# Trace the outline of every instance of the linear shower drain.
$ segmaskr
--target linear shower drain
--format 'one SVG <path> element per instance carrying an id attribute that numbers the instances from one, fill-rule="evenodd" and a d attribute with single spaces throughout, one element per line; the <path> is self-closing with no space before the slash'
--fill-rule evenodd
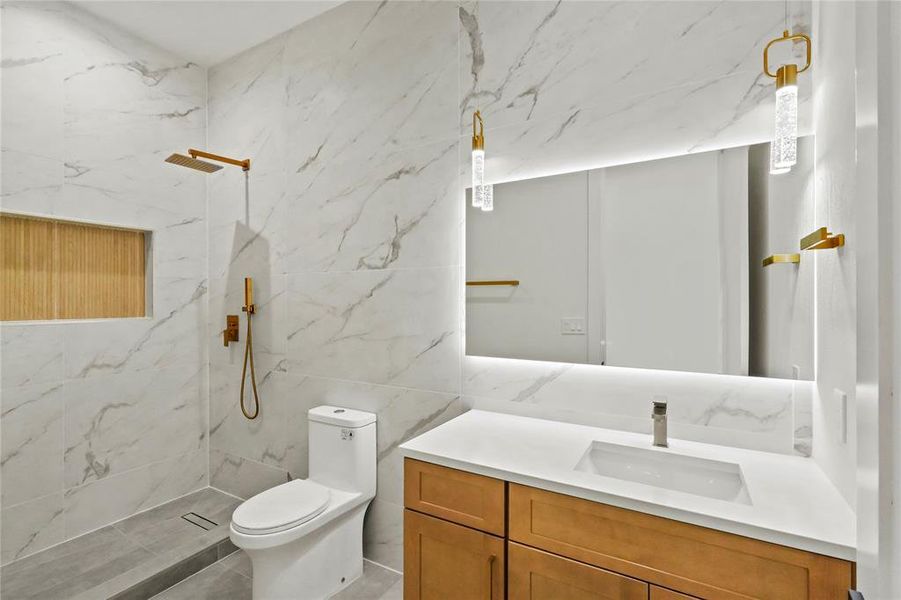
<path id="1" fill-rule="evenodd" d="M 208 531 L 219 525 L 217 523 L 194 512 L 190 512 L 181 516 L 181 518 L 196 526 Z"/>

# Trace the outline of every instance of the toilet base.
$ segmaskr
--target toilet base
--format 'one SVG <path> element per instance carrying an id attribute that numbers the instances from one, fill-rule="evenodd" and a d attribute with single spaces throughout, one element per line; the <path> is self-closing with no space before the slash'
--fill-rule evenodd
<path id="1" fill-rule="evenodd" d="M 336 593 L 361 576 L 363 568 L 362 545 L 362 530 L 368 501 L 320 528 L 284 545 L 265 549 L 245 549 L 253 565 L 253 600 L 323 600 Z"/>

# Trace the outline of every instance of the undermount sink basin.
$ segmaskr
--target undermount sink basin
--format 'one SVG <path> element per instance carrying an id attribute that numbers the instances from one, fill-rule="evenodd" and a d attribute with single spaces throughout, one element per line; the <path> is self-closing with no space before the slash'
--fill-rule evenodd
<path id="1" fill-rule="evenodd" d="M 681 455 L 669 452 L 594 441 L 576 465 L 575 470 L 711 498 L 745 504 L 751 504 L 739 464 Z"/>

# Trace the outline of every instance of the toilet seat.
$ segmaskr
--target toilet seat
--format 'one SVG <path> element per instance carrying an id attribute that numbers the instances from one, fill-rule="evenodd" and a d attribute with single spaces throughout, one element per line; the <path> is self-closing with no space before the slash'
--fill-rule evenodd
<path id="1" fill-rule="evenodd" d="M 314 518 L 325 510 L 329 504 L 331 494 L 329 488 L 309 480 L 294 480 L 269 489 L 242 503 L 234 512 L 232 518 L 232 526 L 236 531 L 250 535 L 262 535 L 280 532 L 297 526 Z"/>

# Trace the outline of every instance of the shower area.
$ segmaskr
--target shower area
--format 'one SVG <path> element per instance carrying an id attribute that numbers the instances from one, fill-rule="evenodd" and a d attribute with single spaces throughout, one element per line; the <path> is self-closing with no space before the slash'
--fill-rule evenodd
<path id="1" fill-rule="evenodd" d="M 284 481 L 307 476 L 306 410 L 341 398 L 344 405 L 380 413 L 406 411 L 411 421 L 440 422 L 461 412 L 457 395 L 394 393 L 360 383 L 337 389 L 327 381 L 289 376 L 289 345 L 306 348 L 309 339 L 286 323 L 289 291 L 309 311 L 302 285 L 289 290 L 286 268 L 304 257 L 287 252 L 287 225 L 298 221 L 287 209 L 284 108 L 273 92 L 281 86 L 284 34 L 221 65 L 207 68 L 151 43 L 71 2 L 2 2 L 2 188 L 0 198 L 0 238 L 4 294 L 0 307 L 0 590 L 2 598 L 250 598 L 252 577 L 249 559 L 227 539 L 231 514 L 241 501 Z M 366 536 L 366 557 L 400 570 L 399 477 L 373 506 Z M 355 592 L 400 597 L 400 573 L 368 561 Z M 400 473 L 396 444 L 418 432 L 401 424 L 383 431 L 380 468 L 392 475 Z M 370 8 L 359 4 L 351 13 L 364 16 Z"/>
<path id="2" fill-rule="evenodd" d="M 206 141 L 206 70 L 122 31 L 68 3 L 2 3 L 2 188 L 4 283 L 9 296 L 17 289 L 16 307 L 6 307 L 0 331 L 2 430 L 0 545 L 3 566 L 0 584 L 3 598 L 148 597 L 233 552 L 226 530 L 238 498 L 209 488 L 207 198 L 204 177 L 162 162 L 173 151 Z M 127 274 L 117 257 L 131 253 L 115 233 L 136 237 L 136 254 Z M 39 263 L 35 272 L 14 276 L 9 262 L 17 252 L 26 254 L 25 264 Z M 129 305 L 110 301 L 132 286 L 139 298 Z M 27 293 L 35 281 L 44 286 L 40 295 Z M 40 296 L 50 300 L 42 309 L 34 299 Z M 39 231 L 52 226 L 52 234 L 42 238 Z"/>

